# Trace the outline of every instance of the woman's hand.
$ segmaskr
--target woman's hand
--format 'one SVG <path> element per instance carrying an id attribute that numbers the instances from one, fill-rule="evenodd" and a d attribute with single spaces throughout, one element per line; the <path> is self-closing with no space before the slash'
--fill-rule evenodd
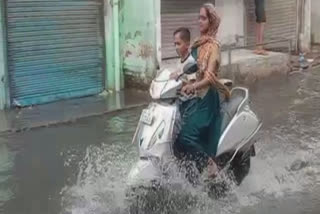
<path id="1" fill-rule="evenodd" d="M 187 94 L 187 95 L 195 93 L 195 89 L 194 84 L 188 84 L 186 85 L 182 88 L 181 92 Z"/>

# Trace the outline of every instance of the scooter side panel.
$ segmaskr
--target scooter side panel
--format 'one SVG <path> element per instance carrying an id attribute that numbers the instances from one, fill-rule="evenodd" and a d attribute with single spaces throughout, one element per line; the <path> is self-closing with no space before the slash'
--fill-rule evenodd
<path id="1" fill-rule="evenodd" d="M 243 141 L 248 140 L 249 137 L 252 137 L 252 133 L 254 133 L 258 127 L 259 127 L 260 123 L 258 119 L 254 113 L 248 107 L 242 111 L 236 114 L 222 135 L 220 139 L 218 147 L 217 156 L 229 151 L 233 151 L 237 149 L 238 147 Z"/>

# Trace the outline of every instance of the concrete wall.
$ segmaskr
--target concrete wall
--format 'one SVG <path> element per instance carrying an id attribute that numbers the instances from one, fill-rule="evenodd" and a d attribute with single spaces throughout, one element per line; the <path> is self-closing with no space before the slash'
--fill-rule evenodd
<path id="1" fill-rule="evenodd" d="M 6 60 L 7 62 L 6 55 L 6 44 L 5 27 L 4 12 L 3 1 L 1 1 L 0 4 L 0 109 L 4 109 L 4 108 L 9 106 L 9 99 L 8 84 L 7 65 Z"/>
<path id="2" fill-rule="evenodd" d="M 318 0 L 312 0 L 311 4 L 312 10 L 311 30 L 312 34 L 312 39 L 314 43 L 316 43 L 320 44 L 320 1 Z"/>
<path id="3" fill-rule="evenodd" d="M 245 27 L 244 21 L 245 19 L 245 13 L 244 0 L 216 0 L 216 6 L 219 13 L 222 19 L 222 20 L 219 33 L 218 32 L 218 37 L 222 44 L 228 45 L 236 42 L 235 37 L 237 35 L 239 35 L 244 36 L 245 32 L 244 33 Z"/>
<path id="4" fill-rule="evenodd" d="M 125 76 L 126 83 L 126 87 L 132 87 L 130 86 L 138 87 L 145 86 L 149 84 L 155 73 L 158 66 L 157 53 L 157 24 L 159 24 L 158 16 L 160 15 L 159 7 L 159 0 L 152 1 L 148 0 L 141 0 L 137 1 L 129 0 L 120 0 L 120 52 L 122 60 L 122 64 Z"/>

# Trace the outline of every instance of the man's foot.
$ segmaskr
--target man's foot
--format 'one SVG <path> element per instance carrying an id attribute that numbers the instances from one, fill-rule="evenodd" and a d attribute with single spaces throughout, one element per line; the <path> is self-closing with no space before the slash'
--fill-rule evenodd
<path id="1" fill-rule="evenodd" d="M 260 51 L 261 55 L 268 55 L 268 53 L 265 49 L 261 49 L 261 53 Z"/>
<path id="2" fill-rule="evenodd" d="M 257 48 L 259 49 L 255 49 L 254 52 L 255 54 L 260 55 L 268 55 L 268 52 L 265 50 L 261 48 Z"/>

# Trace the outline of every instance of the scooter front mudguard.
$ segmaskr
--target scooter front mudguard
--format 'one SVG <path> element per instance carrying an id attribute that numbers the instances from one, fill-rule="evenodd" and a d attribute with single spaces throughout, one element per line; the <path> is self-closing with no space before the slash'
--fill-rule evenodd
<path id="1" fill-rule="evenodd" d="M 147 185 L 151 185 L 153 181 L 159 181 L 161 177 L 161 173 L 160 168 L 154 165 L 151 160 L 147 159 L 140 159 L 131 169 L 130 174 L 129 172 L 127 184 L 130 186 L 137 186 L 141 185 L 145 186 Z"/>

